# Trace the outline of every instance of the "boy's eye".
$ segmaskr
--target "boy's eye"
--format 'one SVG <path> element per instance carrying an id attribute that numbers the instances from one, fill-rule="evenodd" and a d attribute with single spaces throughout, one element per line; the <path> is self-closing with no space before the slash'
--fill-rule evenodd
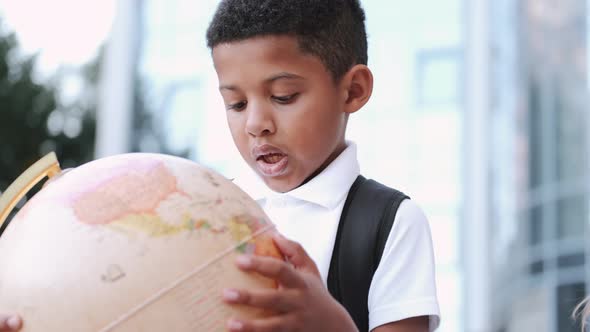
<path id="1" fill-rule="evenodd" d="M 243 101 L 236 103 L 227 105 L 226 108 L 228 110 L 234 110 L 239 111 L 244 109 L 247 103 L 244 101 Z"/>
<path id="2" fill-rule="evenodd" d="M 295 94 L 284 96 L 272 96 L 272 99 L 281 104 L 288 104 L 294 101 L 294 99 L 300 94 L 296 93 Z"/>

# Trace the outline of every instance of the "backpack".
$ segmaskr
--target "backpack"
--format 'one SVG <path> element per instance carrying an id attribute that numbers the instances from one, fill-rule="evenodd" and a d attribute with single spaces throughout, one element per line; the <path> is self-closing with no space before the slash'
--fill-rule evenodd
<path id="1" fill-rule="evenodd" d="M 389 234 L 394 222 L 397 211 L 402 201 L 409 198 L 405 194 L 359 175 L 351 187 L 345 202 L 339 223 L 327 280 L 328 290 L 335 299 L 342 304 L 351 316 L 360 332 L 368 331 L 368 294 L 372 278 L 379 264 Z"/>

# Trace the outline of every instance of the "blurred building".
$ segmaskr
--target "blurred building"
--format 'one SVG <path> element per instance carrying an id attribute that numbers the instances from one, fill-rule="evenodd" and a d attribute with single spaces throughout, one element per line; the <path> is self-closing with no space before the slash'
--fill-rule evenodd
<path id="1" fill-rule="evenodd" d="M 475 245 L 478 249 L 473 255 L 490 262 L 486 269 L 490 276 L 483 280 L 467 280 L 488 291 L 488 304 L 483 304 L 487 312 L 483 313 L 489 327 L 473 331 L 581 331 L 571 318 L 572 309 L 587 293 L 590 267 L 588 263 L 590 178 L 589 158 L 590 146 L 590 110 L 589 53 L 590 11 L 586 0 L 494 0 L 477 2 L 487 13 L 488 32 L 479 42 L 473 37 L 471 46 L 484 51 L 485 55 L 472 51 L 470 63 L 483 63 L 487 68 L 468 67 L 485 82 L 474 88 L 467 86 L 466 91 L 481 96 L 482 107 L 476 110 L 488 125 L 484 133 L 471 132 L 469 139 L 480 140 L 487 154 L 478 156 L 485 166 L 483 187 L 474 189 L 486 200 L 481 206 L 485 212 L 483 231 L 488 233 L 487 245 Z M 474 300 L 466 303 L 468 307 L 478 303 Z M 474 321 L 472 326 L 482 327 Z"/>

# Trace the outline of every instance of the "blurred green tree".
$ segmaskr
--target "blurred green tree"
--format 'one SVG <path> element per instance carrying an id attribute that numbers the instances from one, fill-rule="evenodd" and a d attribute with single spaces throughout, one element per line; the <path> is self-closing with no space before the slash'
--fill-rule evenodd
<path id="1" fill-rule="evenodd" d="M 78 85 L 82 86 L 79 95 L 64 103 L 60 91 L 66 76 L 59 72 L 45 83 L 37 82 L 35 78 L 35 66 L 36 56 L 22 55 L 15 34 L 3 32 L 0 20 L 0 192 L 4 191 L 26 168 L 50 151 L 55 151 L 64 168 L 78 165 L 91 159 L 93 155 L 95 136 L 96 83 L 99 61 L 92 63 L 71 76 L 79 76 Z M 37 190 L 33 190 L 31 195 Z"/>
<path id="2" fill-rule="evenodd" d="M 95 106 L 93 102 L 78 102 L 68 105 L 60 105 L 56 88 L 60 78 L 53 78 L 53 84 L 43 84 L 35 82 L 33 73 L 35 60 L 35 56 L 25 56 L 20 59 L 17 55 L 18 45 L 14 34 L 0 35 L 0 192 L 31 164 L 50 151 L 56 151 L 58 158 L 71 166 L 91 159 L 93 155 L 95 130 Z M 96 63 L 85 70 L 92 80 L 96 80 Z"/>

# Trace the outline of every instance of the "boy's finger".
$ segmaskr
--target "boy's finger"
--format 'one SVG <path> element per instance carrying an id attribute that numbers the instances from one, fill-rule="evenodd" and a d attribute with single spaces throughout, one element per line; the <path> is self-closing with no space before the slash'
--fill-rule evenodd
<path id="1" fill-rule="evenodd" d="M 288 315 L 283 316 L 275 316 L 263 319 L 249 320 L 243 320 L 230 319 L 227 324 L 228 331 L 253 332 L 271 332 L 286 331 L 288 326 L 294 326 L 296 322 L 292 322 L 292 317 Z M 288 330 L 295 330 L 292 328 Z"/>
<path id="2" fill-rule="evenodd" d="M 305 282 L 294 268 L 289 264 L 278 259 L 269 257 L 244 255 L 237 258 L 236 263 L 241 270 L 252 272 L 256 272 L 266 277 L 276 280 L 283 286 L 289 288 L 297 288 L 305 286 Z"/>
<path id="3" fill-rule="evenodd" d="M 0 332 L 9 332 L 18 331 L 22 326 L 22 321 L 19 316 L 13 315 L 6 315 L 0 314 Z"/>
<path id="4" fill-rule="evenodd" d="M 258 308 L 265 309 L 280 313 L 292 311 L 296 306 L 292 300 L 293 296 L 288 290 L 249 290 L 225 289 L 223 292 L 223 297 L 226 302 L 233 304 L 240 304 Z"/>
<path id="5" fill-rule="evenodd" d="M 277 233 L 278 234 L 273 235 L 273 239 L 275 243 L 286 259 L 298 269 L 308 271 L 320 275 L 316 265 L 303 248 L 298 242 L 292 241 Z"/>

